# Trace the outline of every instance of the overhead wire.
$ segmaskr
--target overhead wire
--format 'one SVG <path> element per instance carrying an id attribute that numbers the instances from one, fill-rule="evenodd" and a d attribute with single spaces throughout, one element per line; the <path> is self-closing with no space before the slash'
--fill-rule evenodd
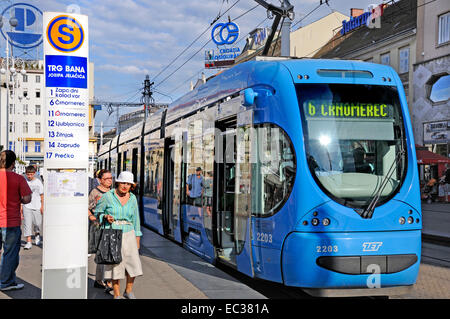
<path id="1" fill-rule="evenodd" d="M 203 67 L 200 69 L 192 75 L 187 79 L 183 81 L 174 89 L 169 92 L 169 94 L 171 94 L 175 92 L 181 87 L 186 84 L 186 82 L 190 81 L 192 79 L 202 72 L 204 68 Z M 248 37 L 247 36 L 251 33 L 249 32 L 242 36 L 234 43 L 237 44 Z M 266 16 L 261 22 L 256 25 L 255 29 L 262 25 L 268 19 Z M 239 18 L 238 16 L 236 19 Z"/>
<path id="2" fill-rule="evenodd" d="M 317 6 L 304 16 L 298 21 L 296 23 L 292 24 L 291 29 L 291 31 L 293 27 L 294 29 L 294 27 L 305 19 L 315 11 L 323 4 L 322 1 Z"/>
<path id="3" fill-rule="evenodd" d="M 183 63 L 171 73 L 162 80 L 156 85 L 155 84 L 155 88 L 159 87 L 161 85 L 174 74 L 192 59 L 207 45 L 212 41 L 212 38 L 211 38 L 199 49 L 192 55 Z M 234 19 L 229 20 L 231 21 L 235 21 L 239 19 L 255 9 L 260 5 L 256 5 Z"/>
<path id="4" fill-rule="evenodd" d="M 174 62 L 178 60 L 178 58 L 184 54 L 188 49 L 192 47 L 192 45 L 196 42 L 210 29 L 213 24 L 217 21 L 224 15 L 233 8 L 236 4 L 240 2 L 240 0 L 238 0 L 232 4 L 224 13 L 219 13 L 219 14 L 203 32 L 198 36 L 181 52 L 165 67 L 155 76 L 153 77 L 153 81 L 154 80 L 171 66 Z M 221 7 L 220 12 L 222 9 Z"/>
<path id="5" fill-rule="evenodd" d="M 171 93 L 164 93 L 158 90 L 154 89 L 153 91 L 154 93 L 170 98 L 173 102 L 173 97 L 169 94 Z"/>

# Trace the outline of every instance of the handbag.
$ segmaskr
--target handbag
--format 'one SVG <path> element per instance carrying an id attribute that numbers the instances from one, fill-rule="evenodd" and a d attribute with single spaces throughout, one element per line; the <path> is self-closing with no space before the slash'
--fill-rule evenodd
<path id="1" fill-rule="evenodd" d="M 95 262 L 98 264 L 103 264 L 108 265 L 119 264 L 122 260 L 121 248 L 122 246 L 122 229 L 113 229 L 111 224 L 110 228 L 106 228 L 106 218 L 103 219 L 103 224 L 101 228 L 101 233 L 100 237 L 96 251 Z"/>
<path id="2" fill-rule="evenodd" d="M 88 243 L 88 253 L 91 254 L 95 254 L 97 250 L 98 245 L 101 235 L 101 231 L 100 224 L 97 220 L 95 221 L 89 221 Z"/>

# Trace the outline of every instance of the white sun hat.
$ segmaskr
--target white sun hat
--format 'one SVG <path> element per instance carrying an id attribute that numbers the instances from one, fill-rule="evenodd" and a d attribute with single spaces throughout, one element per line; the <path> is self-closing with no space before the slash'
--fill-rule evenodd
<path id="1" fill-rule="evenodd" d="M 122 172 L 121 172 L 117 179 L 114 181 L 117 182 L 126 183 L 135 184 L 134 179 L 134 174 L 128 171 L 124 171 Z"/>

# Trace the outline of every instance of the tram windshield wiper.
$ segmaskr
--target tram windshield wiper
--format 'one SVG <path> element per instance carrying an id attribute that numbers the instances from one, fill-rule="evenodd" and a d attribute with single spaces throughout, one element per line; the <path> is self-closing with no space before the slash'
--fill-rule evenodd
<path id="1" fill-rule="evenodd" d="M 392 164 L 387 173 L 382 180 L 378 187 L 375 191 L 374 196 L 369 204 L 365 210 L 360 213 L 361 217 L 367 219 L 371 219 L 373 214 L 376 206 L 380 198 L 380 197 L 396 169 L 398 165 L 404 158 L 406 151 L 402 148 L 397 154 Z"/>

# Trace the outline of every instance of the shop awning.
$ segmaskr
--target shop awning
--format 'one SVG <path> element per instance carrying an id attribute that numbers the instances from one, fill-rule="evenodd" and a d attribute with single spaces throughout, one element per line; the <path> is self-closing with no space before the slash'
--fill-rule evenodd
<path id="1" fill-rule="evenodd" d="M 449 163 L 450 165 L 450 158 L 442 156 L 438 154 L 428 151 L 425 147 L 418 145 L 416 145 L 416 149 L 417 163 L 420 164 L 440 164 Z"/>

